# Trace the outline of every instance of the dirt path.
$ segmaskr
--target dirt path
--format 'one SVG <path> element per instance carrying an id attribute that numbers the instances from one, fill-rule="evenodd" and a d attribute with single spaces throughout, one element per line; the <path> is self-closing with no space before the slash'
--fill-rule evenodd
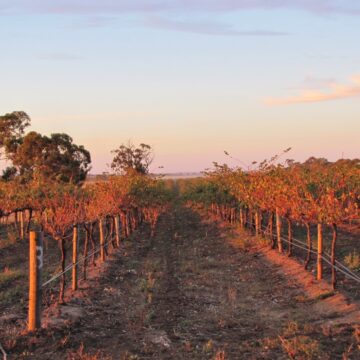
<path id="1" fill-rule="evenodd" d="M 360 333 L 356 326 L 336 323 L 332 327 L 331 320 L 342 316 L 331 311 L 319 313 L 316 306 L 322 297 L 310 299 L 300 284 L 287 278 L 277 264 L 273 265 L 260 253 L 246 249 L 246 236 L 239 238 L 231 235 L 231 230 L 220 226 L 212 221 L 202 221 L 199 215 L 186 208 L 176 206 L 161 218 L 155 238 L 149 239 L 147 228 L 138 233 L 131 242 L 126 242 L 107 265 L 101 277 L 84 285 L 68 305 L 57 310 L 67 319 L 74 318 L 65 327 L 54 319 L 52 325 L 33 337 L 27 337 L 14 346 L 12 358 L 49 359 L 206 359 L 342 359 L 345 352 L 349 353 L 348 359 L 360 358 L 358 344 Z"/>

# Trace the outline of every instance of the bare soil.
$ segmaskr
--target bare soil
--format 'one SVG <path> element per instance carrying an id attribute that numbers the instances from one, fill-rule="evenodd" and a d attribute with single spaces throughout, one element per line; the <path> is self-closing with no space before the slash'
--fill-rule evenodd
<path id="1" fill-rule="evenodd" d="M 239 232 L 208 217 L 202 217 L 191 209 L 176 205 L 161 217 L 155 237 L 150 238 L 149 229 L 143 228 L 113 254 L 98 274 L 82 284 L 79 291 L 72 295 L 65 306 L 50 307 L 45 314 L 44 328 L 32 335 L 0 331 L 0 342 L 8 353 L 10 359 L 188 359 L 360 359 L 360 330 L 357 304 L 350 304 L 345 296 L 331 292 L 329 288 L 305 277 L 310 276 L 296 267 L 296 262 L 263 247 L 254 248 L 248 234 Z M 16 320 L 9 318 L 7 327 Z"/>

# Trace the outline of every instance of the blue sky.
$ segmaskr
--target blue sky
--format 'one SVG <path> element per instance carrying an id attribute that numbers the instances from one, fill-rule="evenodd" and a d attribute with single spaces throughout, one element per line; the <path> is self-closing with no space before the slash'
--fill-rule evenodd
<path id="1" fill-rule="evenodd" d="M 94 173 L 104 171 L 111 158 L 110 151 L 129 139 L 136 143 L 143 142 L 151 144 L 155 150 L 154 172 L 161 165 L 166 172 L 202 170 L 216 161 L 233 163 L 222 154 L 226 150 L 246 163 L 267 158 L 290 146 L 294 149 L 288 156 L 301 161 L 312 155 L 336 159 L 343 155 L 350 158 L 359 157 L 360 111 L 360 49 L 358 45 L 360 30 L 360 3 L 356 1 L 259 0 L 187 1 L 55 1 L 0 1 L 0 84 L 0 114 L 22 109 L 31 116 L 34 129 L 43 133 L 66 132 L 92 152 Z"/>

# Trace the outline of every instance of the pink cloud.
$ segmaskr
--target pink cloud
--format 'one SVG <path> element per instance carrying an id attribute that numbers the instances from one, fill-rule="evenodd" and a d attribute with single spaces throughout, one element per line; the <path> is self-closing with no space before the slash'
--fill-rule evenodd
<path id="1" fill-rule="evenodd" d="M 257 30 L 243 31 L 235 29 L 234 27 L 230 25 L 217 22 L 209 21 L 205 22 L 199 21 L 179 20 L 166 17 L 162 16 L 150 16 L 145 21 L 145 25 L 155 28 L 167 29 L 173 31 L 188 32 L 209 35 L 232 36 L 281 36 L 288 34 L 284 32 L 271 31 L 267 30 Z"/>
<path id="2" fill-rule="evenodd" d="M 288 35 L 283 32 L 270 29 L 251 29 L 239 30 L 229 25 L 217 23 L 216 21 L 205 23 L 201 21 L 185 20 L 178 20 L 178 16 L 191 18 L 200 14 L 219 14 L 258 9 L 263 10 L 300 10 L 320 15 L 329 14 L 337 14 L 360 15 L 360 3 L 356 0 L 124 0 L 118 1 L 112 0 L 0 0 L 0 15 L 24 13 L 31 14 L 58 14 L 82 16 L 84 20 L 78 26 L 93 27 L 99 27 L 106 26 L 118 16 L 132 14 L 140 17 L 140 21 L 145 17 L 145 25 L 150 27 L 167 29 L 174 31 L 189 32 L 208 35 L 239 36 L 275 36 Z"/>
<path id="3" fill-rule="evenodd" d="M 81 60 L 84 58 L 83 57 L 78 55 L 67 53 L 60 53 L 56 52 L 58 53 L 48 53 L 40 54 L 38 57 L 39 59 L 44 60 L 65 61 L 74 61 Z"/>
<path id="4" fill-rule="evenodd" d="M 349 83 L 345 85 L 342 85 L 335 82 L 329 84 L 328 89 L 320 91 L 316 90 L 306 90 L 300 93 L 299 95 L 281 98 L 269 98 L 264 101 L 268 105 L 284 105 L 304 103 L 310 103 L 327 101 L 343 99 L 351 98 L 360 97 L 360 75 L 356 75 L 351 78 Z"/>
<path id="5" fill-rule="evenodd" d="M 35 0 L 30 1 L 26 0 L 0 0 L 0 11 L 29 11 L 47 13 L 91 14 L 92 13 L 108 14 L 134 12 L 160 12 L 164 11 L 197 12 L 227 12 L 239 10 L 254 9 L 298 9 L 314 13 L 324 14 L 325 13 L 345 13 L 355 15 L 360 15 L 360 3 L 356 0 L 220 0 L 128 0 L 117 1 L 113 0 Z"/>

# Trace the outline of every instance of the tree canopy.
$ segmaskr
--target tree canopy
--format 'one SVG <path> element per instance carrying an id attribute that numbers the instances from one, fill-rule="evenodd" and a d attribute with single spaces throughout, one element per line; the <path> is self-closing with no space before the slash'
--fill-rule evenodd
<path id="1" fill-rule="evenodd" d="M 120 145 L 118 149 L 112 151 L 115 155 L 113 159 L 111 164 L 111 168 L 117 173 L 124 174 L 134 171 L 140 174 L 149 174 L 149 167 L 153 160 L 153 151 L 150 145 L 142 143 L 137 147 L 130 142 L 126 145 L 124 144 Z"/>
<path id="2" fill-rule="evenodd" d="M 12 154 L 15 152 L 18 145 L 21 144 L 25 129 L 29 126 L 31 121 L 29 116 L 25 112 L 21 111 L 16 111 L 11 113 L 8 113 L 0 117 L 0 150 L 4 153 L 5 159 L 11 159 Z"/>
<path id="3" fill-rule="evenodd" d="M 12 165 L 4 170 L 2 179 L 8 181 L 17 177 L 21 182 L 26 182 L 43 179 L 60 182 L 77 184 L 85 180 L 87 174 L 90 169 L 91 159 L 90 153 L 82 146 L 74 144 L 72 139 L 69 135 L 61 133 L 51 134 L 50 137 L 43 135 L 34 131 L 25 134 L 25 128 L 30 125 L 30 118 L 25 112 L 14 112 L 0 117 L 0 127 L 1 131 L 0 140 L 0 148 L 3 152 L 6 160 L 11 161 Z"/>

